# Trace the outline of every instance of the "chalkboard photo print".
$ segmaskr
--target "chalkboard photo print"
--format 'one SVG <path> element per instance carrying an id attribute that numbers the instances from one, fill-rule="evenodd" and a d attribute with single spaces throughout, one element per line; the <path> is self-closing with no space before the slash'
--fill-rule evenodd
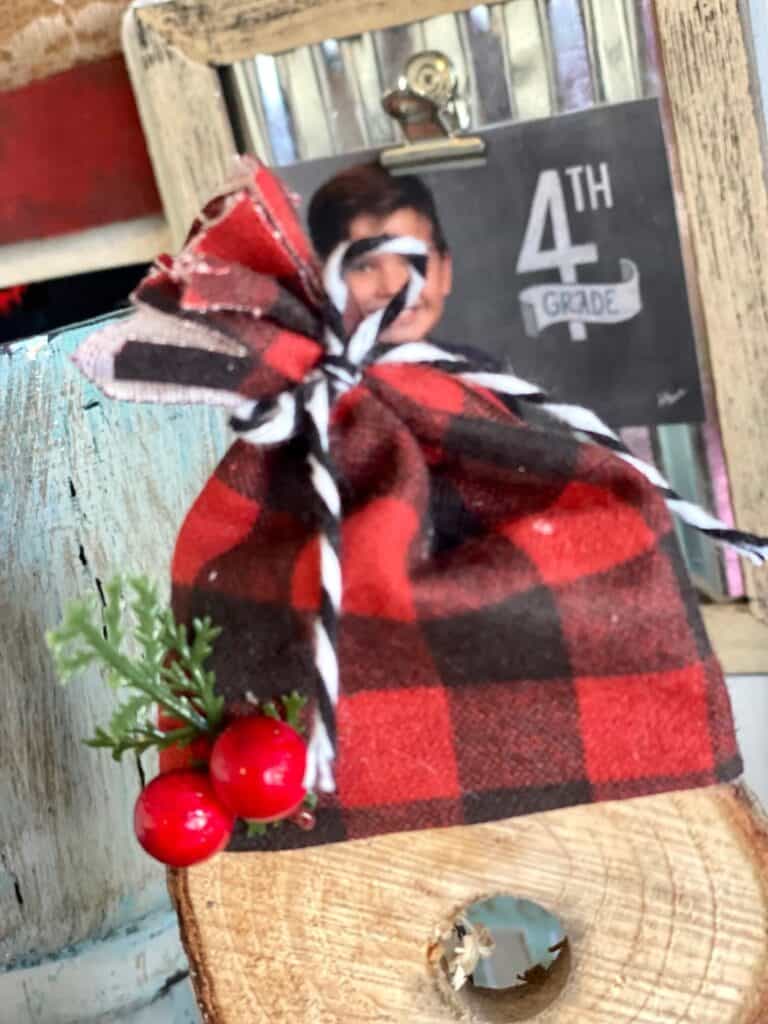
<path id="1" fill-rule="evenodd" d="M 549 118 L 492 127 L 479 133 L 487 149 L 480 165 L 390 175 L 373 149 L 281 167 L 281 174 L 300 196 L 301 210 L 321 259 L 329 254 L 343 226 L 352 238 L 373 233 L 414 234 L 428 242 L 432 256 L 427 286 L 418 312 L 407 312 L 390 330 L 393 341 L 425 331 L 446 344 L 479 349 L 512 365 L 519 375 L 536 381 L 562 400 L 589 405 L 615 427 L 702 421 L 705 417 L 670 174 L 657 99 L 643 99 Z M 352 292 L 359 288 L 361 303 L 380 300 L 365 289 L 391 287 L 370 263 L 352 275 Z"/>

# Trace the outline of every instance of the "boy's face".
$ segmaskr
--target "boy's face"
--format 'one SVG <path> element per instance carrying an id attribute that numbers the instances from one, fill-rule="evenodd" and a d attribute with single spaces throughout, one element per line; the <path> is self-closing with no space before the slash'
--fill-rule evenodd
<path id="1" fill-rule="evenodd" d="M 425 284 L 415 305 L 402 312 L 398 317 L 380 336 L 380 341 L 395 344 L 422 340 L 428 337 L 442 317 L 445 301 L 450 292 L 452 283 L 452 261 L 449 253 L 441 255 L 434 246 L 431 222 L 412 208 L 402 208 L 383 218 L 364 214 L 358 216 L 349 223 L 348 236 L 350 240 L 384 234 L 410 236 L 424 241 L 429 247 L 427 270 Z M 361 318 L 384 307 L 401 289 L 408 279 L 408 262 L 397 254 L 377 254 L 360 260 L 348 269 L 346 280 L 357 313 Z"/>

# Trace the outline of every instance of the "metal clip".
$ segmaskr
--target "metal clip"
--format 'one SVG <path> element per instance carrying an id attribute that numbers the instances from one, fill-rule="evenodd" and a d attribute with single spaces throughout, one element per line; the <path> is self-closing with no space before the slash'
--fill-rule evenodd
<path id="1" fill-rule="evenodd" d="M 405 144 L 382 151 L 379 158 L 382 165 L 395 174 L 412 173 L 447 168 L 478 166 L 484 163 L 486 144 L 480 137 L 463 135 L 458 97 L 458 79 L 453 65 L 449 58 L 438 51 L 423 51 L 410 58 L 396 88 L 387 93 L 382 100 L 383 109 L 398 122 L 406 140 Z"/>

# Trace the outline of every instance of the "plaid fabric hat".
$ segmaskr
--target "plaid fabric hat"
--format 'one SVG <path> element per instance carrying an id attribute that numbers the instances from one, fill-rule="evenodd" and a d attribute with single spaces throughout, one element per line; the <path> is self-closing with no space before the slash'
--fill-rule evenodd
<path id="1" fill-rule="evenodd" d="M 716 538 L 735 543 L 757 560 L 764 556 L 761 539 L 738 534 L 681 500 L 650 467 L 643 467 L 589 410 L 554 405 L 534 386 L 433 344 L 377 346 L 377 335 L 417 293 L 426 255 L 413 240 L 378 238 L 340 248 L 320 280 L 289 200 L 277 180 L 257 163 L 244 163 L 242 179 L 204 210 L 179 257 L 161 259 L 133 296 L 134 314 L 91 335 L 74 358 L 83 371 L 112 396 L 135 401 L 212 402 L 230 409 L 237 439 L 205 485 L 182 524 L 172 561 L 173 607 L 182 622 L 207 614 L 224 629 L 211 660 L 219 688 L 231 706 L 298 690 L 311 698 L 314 713 L 310 748 L 314 784 L 323 791 L 312 832 L 289 825 L 256 838 L 236 830 L 232 850 L 298 847 L 396 831 L 479 822 L 569 805 L 707 785 L 735 778 L 741 770 L 724 679 L 709 645 L 675 539 L 669 507 Z M 409 284 L 390 306 L 350 332 L 345 325 L 344 266 L 364 250 L 399 252 L 411 268 Z"/>

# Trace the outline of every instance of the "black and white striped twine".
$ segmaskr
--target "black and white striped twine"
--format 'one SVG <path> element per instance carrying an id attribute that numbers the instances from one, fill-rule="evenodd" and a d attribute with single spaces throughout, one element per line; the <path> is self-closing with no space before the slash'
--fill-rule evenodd
<path id="1" fill-rule="evenodd" d="M 320 502 L 321 520 L 319 525 L 321 601 L 314 627 L 315 662 L 321 683 L 309 744 L 305 784 L 308 789 L 330 792 L 335 788 L 333 774 L 336 739 L 335 709 L 339 698 L 338 628 L 342 601 L 341 537 L 342 502 L 330 447 L 331 410 L 339 397 L 359 383 L 366 365 L 392 363 L 433 364 L 463 381 L 515 399 L 525 420 L 525 405 L 534 406 L 565 426 L 580 440 L 594 442 L 610 450 L 646 477 L 662 494 L 671 512 L 718 543 L 729 545 L 758 565 L 768 559 L 768 539 L 733 529 L 675 492 L 656 469 L 634 456 L 611 428 L 589 409 L 576 405 L 552 402 L 542 389 L 508 372 L 500 373 L 479 368 L 469 359 L 426 341 L 393 345 L 375 359 L 371 358 L 380 334 L 402 311 L 415 303 L 423 287 L 427 261 L 427 246 L 415 238 L 383 236 L 344 243 L 333 252 L 324 269 L 324 283 L 328 299 L 325 333 L 326 357 L 293 392 L 285 392 L 269 402 L 245 402 L 229 422 L 245 441 L 262 446 L 282 443 L 300 433 L 308 439 L 308 465 L 311 481 Z M 410 273 L 406 284 L 387 306 L 368 316 L 348 336 L 342 323 L 348 297 L 346 273 L 351 264 L 363 257 L 390 252 L 403 257 Z"/>

